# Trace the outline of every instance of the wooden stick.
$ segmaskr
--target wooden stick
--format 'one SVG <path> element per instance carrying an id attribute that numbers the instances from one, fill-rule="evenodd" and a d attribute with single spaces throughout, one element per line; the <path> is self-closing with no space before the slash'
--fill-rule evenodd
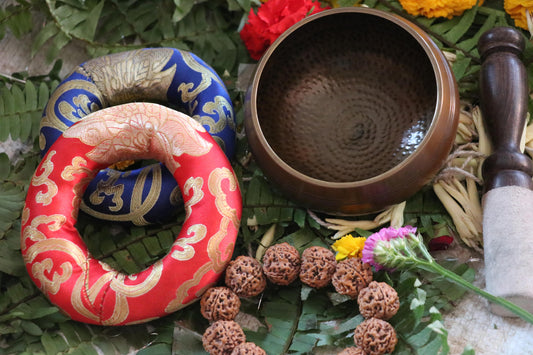
<path id="1" fill-rule="evenodd" d="M 484 188 L 486 192 L 497 187 L 508 186 L 520 186 L 532 189 L 532 162 L 528 157 L 520 152 L 519 146 L 526 119 L 528 107 L 528 86 L 526 69 L 519 57 L 524 49 L 525 43 L 523 35 L 515 29 L 508 27 L 498 27 L 485 33 L 479 40 L 478 49 L 482 58 L 480 85 L 481 110 L 493 145 L 493 154 L 486 159 L 483 165 Z"/>

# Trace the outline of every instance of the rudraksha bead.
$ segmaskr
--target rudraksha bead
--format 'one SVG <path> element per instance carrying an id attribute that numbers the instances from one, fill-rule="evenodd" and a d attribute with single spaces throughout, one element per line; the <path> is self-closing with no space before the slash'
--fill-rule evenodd
<path id="1" fill-rule="evenodd" d="M 360 292 L 358 298 L 358 302 L 360 313 L 364 318 L 377 318 L 387 320 L 393 317 L 399 309 L 400 305 L 398 294 L 394 288 L 384 282 L 380 282 L 372 281 L 369 285 Z"/>
<path id="2" fill-rule="evenodd" d="M 230 355 L 236 346 L 246 341 L 245 335 L 241 327 L 234 321 L 229 321 L 219 320 L 210 325 L 203 334 L 202 341 L 204 349 L 211 355 Z"/>
<path id="3" fill-rule="evenodd" d="M 263 271 L 266 276 L 272 283 L 280 285 L 288 285 L 294 281 L 299 276 L 301 262 L 299 253 L 296 248 L 285 242 L 271 246 L 266 251 L 263 257 Z"/>
<path id="4" fill-rule="evenodd" d="M 386 321 L 376 318 L 367 319 L 357 326 L 354 332 L 354 339 L 355 345 L 362 348 L 367 355 L 379 355 L 392 353 L 397 343 L 397 336 L 395 331 L 391 324 Z"/>
<path id="5" fill-rule="evenodd" d="M 266 355 L 266 352 L 261 348 L 255 344 L 251 342 L 240 343 L 237 347 L 236 346 L 231 354 L 232 355 Z"/>
<path id="6" fill-rule="evenodd" d="M 334 253 L 330 250 L 323 247 L 315 246 L 306 249 L 302 254 L 300 274 L 299 275 L 301 281 L 311 287 L 318 288 L 322 288 L 329 284 L 336 267 L 336 262 Z"/>
<path id="7" fill-rule="evenodd" d="M 369 284 L 373 280 L 373 275 L 371 265 L 363 262 L 360 258 L 354 258 L 350 257 L 341 261 L 337 264 L 336 270 L 332 278 L 332 283 L 336 290 L 340 294 L 347 295 L 354 299 L 358 296 L 359 292 Z"/>
<path id="8" fill-rule="evenodd" d="M 231 261 L 226 269 L 225 281 L 226 285 L 236 293 L 240 297 L 252 297 L 262 293 L 266 286 L 266 278 L 263 273 L 261 264 L 258 261 L 251 257 L 242 255 Z"/>
<path id="9" fill-rule="evenodd" d="M 226 320 L 233 320 L 239 312 L 241 302 L 237 294 L 227 287 L 211 287 L 202 296 L 200 301 L 201 313 L 208 321 Z"/>

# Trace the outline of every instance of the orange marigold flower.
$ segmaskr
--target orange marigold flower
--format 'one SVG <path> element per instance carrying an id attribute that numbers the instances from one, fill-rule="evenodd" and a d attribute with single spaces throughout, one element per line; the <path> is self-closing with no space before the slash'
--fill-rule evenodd
<path id="1" fill-rule="evenodd" d="M 533 12 L 533 0 L 504 0 L 504 8 L 505 10 L 515 22 L 515 26 L 520 27 L 527 30 L 528 29 L 527 18 L 527 11 Z"/>
<path id="2" fill-rule="evenodd" d="M 421 15 L 428 18 L 439 17 L 443 17 L 450 18 L 462 15 L 464 11 L 473 7 L 477 4 L 478 6 L 482 5 L 484 0 L 459 0 L 399 0 L 405 11 L 412 15 L 417 16 Z"/>

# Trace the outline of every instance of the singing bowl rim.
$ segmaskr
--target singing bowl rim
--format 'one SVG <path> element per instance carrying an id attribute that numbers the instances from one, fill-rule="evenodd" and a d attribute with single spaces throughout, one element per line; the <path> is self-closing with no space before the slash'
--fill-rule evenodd
<path id="1" fill-rule="evenodd" d="M 265 174 L 269 178 L 283 190 L 282 186 L 287 178 L 305 184 L 301 193 L 286 191 L 290 196 L 303 202 L 311 208 L 328 212 L 339 212 L 344 215 L 346 211 L 327 211 L 329 208 L 321 208 L 321 203 L 313 200 L 329 201 L 333 202 L 345 196 L 346 192 L 351 191 L 356 200 L 355 204 L 364 204 L 369 206 L 358 208 L 357 214 L 379 211 L 389 206 L 403 201 L 427 184 L 442 166 L 453 145 L 459 120 L 459 95 L 456 81 L 444 55 L 427 33 L 413 23 L 397 15 L 379 10 L 361 7 L 346 7 L 326 10 L 303 19 L 282 34 L 267 50 L 258 63 L 245 99 L 245 129 L 251 151 Z M 415 150 L 399 163 L 387 171 L 366 179 L 347 182 L 338 182 L 322 180 L 309 176 L 295 169 L 284 161 L 271 146 L 263 133 L 258 115 L 257 102 L 258 91 L 264 70 L 271 57 L 276 54 L 276 50 L 291 34 L 312 22 L 325 17 L 348 13 L 361 14 L 386 20 L 406 31 L 422 48 L 433 69 L 436 92 L 436 101 L 432 118 L 423 139 Z M 412 186 L 404 186 L 394 190 L 396 196 L 380 202 L 362 201 L 366 198 L 376 199 L 363 190 L 374 191 L 384 184 L 395 183 L 391 180 L 398 178 L 407 181 L 411 180 Z M 276 174 L 270 173 L 267 165 L 276 165 Z M 419 179 L 414 179 L 412 169 L 416 169 L 421 175 Z M 441 145 L 430 144 L 440 134 Z M 322 195 L 326 190 L 330 197 Z"/>

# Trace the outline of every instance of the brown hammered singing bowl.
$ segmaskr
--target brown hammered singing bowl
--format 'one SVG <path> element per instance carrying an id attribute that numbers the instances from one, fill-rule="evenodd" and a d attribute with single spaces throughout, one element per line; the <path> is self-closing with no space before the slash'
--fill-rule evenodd
<path id="1" fill-rule="evenodd" d="M 308 208 L 333 214 L 354 215 L 376 212 L 407 199 L 428 183 L 441 167 L 453 145 L 459 117 L 459 96 L 456 82 L 443 54 L 426 33 L 412 23 L 398 16 L 377 10 L 359 7 L 328 10 L 304 19 L 282 34 L 266 52 L 259 62 L 246 98 L 245 126 L 250 148 L 257 163 L 264 173 L 287 197 Z"/>

